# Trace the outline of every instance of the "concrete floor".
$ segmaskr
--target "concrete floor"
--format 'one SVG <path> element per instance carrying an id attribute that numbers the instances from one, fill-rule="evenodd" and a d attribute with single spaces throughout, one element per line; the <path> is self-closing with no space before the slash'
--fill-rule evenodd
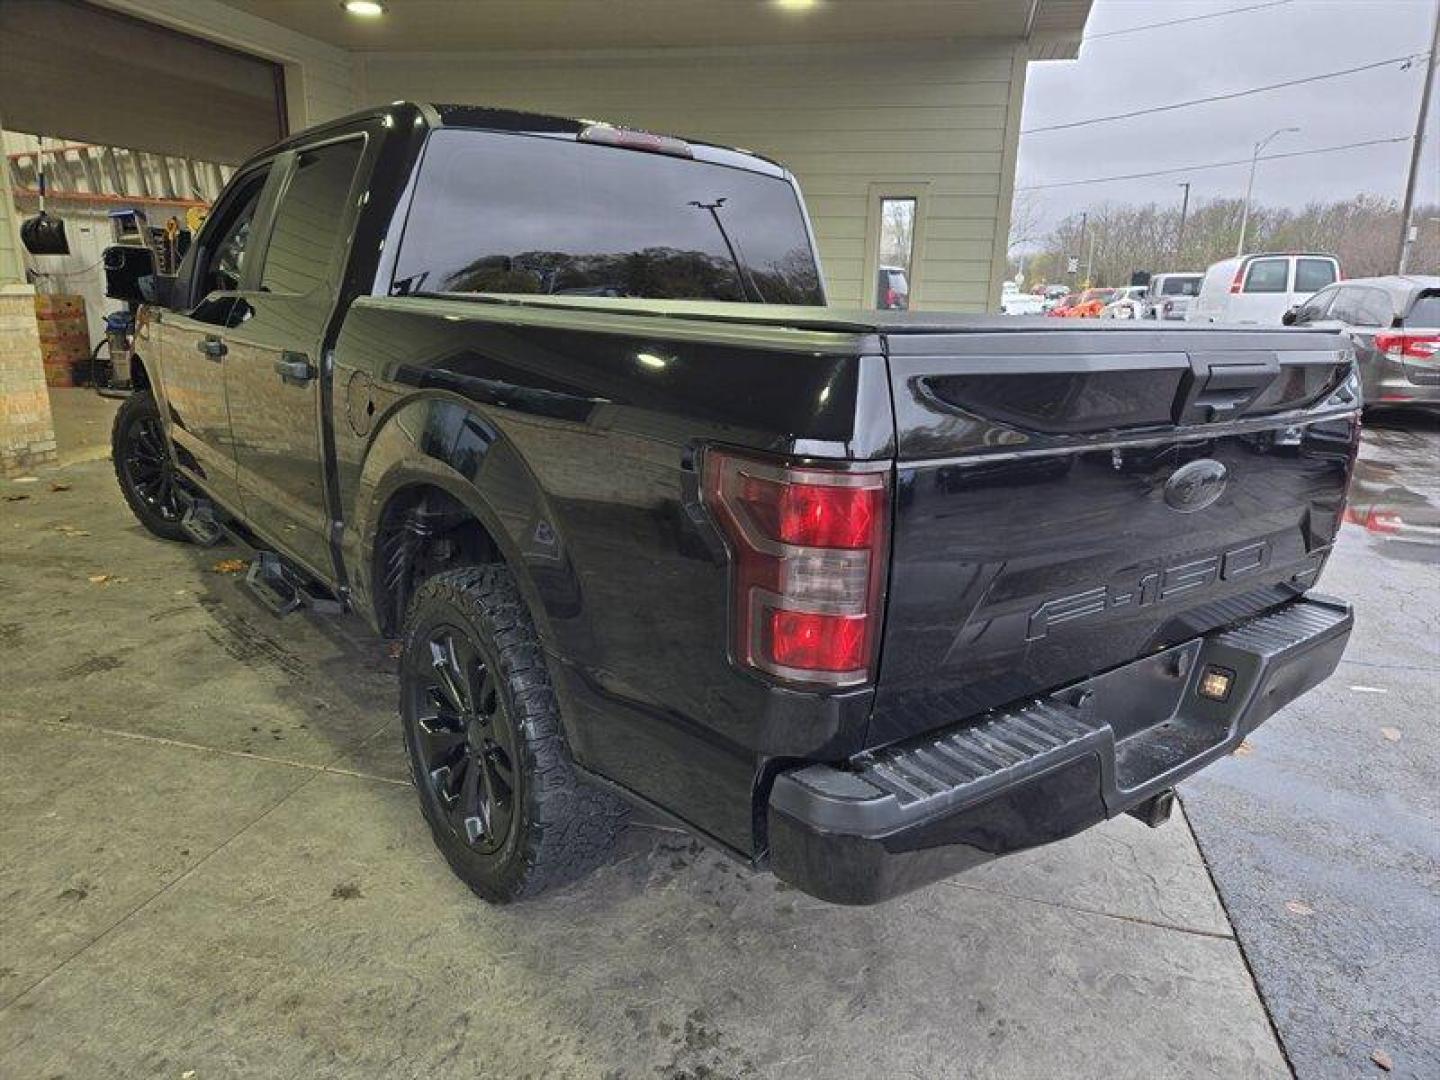
<path id="1" fill-rule="evenodd" d="M 1184 819 L 1156 832 L 1125 819 L 870 910 L 819 904 L 660 827 L 633 827 L 613 862 L 580 884 L 516 908 L 488 908 L 454 880 L 431 846 L 404 774 L 393 710 L 392 661 L 354 619 L 273 619 L 213 564 L 235 552 L 165 544 L 144 534 L 122 504 L 106 461 L 87 461 L 83 444 L 30 484 L 0 483 L 0 527 L 0 1074 L 7 1077 L 462 1076 L 468 1077 L 1285 1076 L 1289 1070 L 1230 925 Z"/>

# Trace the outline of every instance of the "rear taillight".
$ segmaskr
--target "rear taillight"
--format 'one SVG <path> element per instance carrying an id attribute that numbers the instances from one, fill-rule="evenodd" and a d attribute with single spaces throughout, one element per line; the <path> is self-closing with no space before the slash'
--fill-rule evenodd
<path id="1" fill-rule="evenodd" d="M 731 560 L 731 648 L 735 662 L 784 680 L 838 687 L 864 683 L 873 678 L 879 641 L 889 529 L 889 471 L 859 471 L 781 463 L 712 449 L 705 453 L 702 484 L 705 504 L 726 538 Z"/>
<path id="2" fill-rule="evenodd" d="M 1434 360 L 1440 352 L 1440 334 L 1427 333 L 1423 334 L 1396 331 L 1378 333 L 1374 340 L 1376 349 L 1389 355 L 1419 360 Z"/>
<path id="3" fill-rule="evenodd" d="M 1233 294 L 1238 294 L 1242 292 L 1243 278 L 1246 267 L 1246 265 L 1243 261 L 1237 268 L 1235 274 L 1229 287 L 1229 292 Z"/>
<path id="4" fill-rule="evenodd" d="M 893 309 L 898 307 L 899 299 L 898 292 L 893 288 L 887 288 L 885 296 L 885 304 L 887 308 Z"/>

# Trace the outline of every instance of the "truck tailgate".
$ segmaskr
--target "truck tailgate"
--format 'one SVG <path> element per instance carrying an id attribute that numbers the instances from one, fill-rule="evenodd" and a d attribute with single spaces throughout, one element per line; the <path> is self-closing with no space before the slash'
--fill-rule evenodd
<path id="1" fill-rule="evenodd" d="M 893 556 L 880 674 L 868 742 L 876 747 L 1073 682 L 1280 604 L 1313 585 L 1335 535 L 1358 439 L 1358 397 L 1352 388 L 1353 361 L 1341 338 L 1285 330 L 1039 328 L 973 333 L 885 333 L 896 414 L 898 459 Z"/>

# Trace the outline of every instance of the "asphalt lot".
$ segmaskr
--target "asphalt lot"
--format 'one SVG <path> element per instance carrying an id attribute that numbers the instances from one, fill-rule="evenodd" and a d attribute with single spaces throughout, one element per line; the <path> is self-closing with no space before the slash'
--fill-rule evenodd
<path id="1" fill-rule="evenodd" d="M 526 905 L 491 909 L 456 883 L 430 845 L 405 777 L 394 720 L 392 660 L 352 619 L 271 618 L 217 562 L 242 552 L 162 544 L 141 531 L 122 504 L 102 452 L 109 406 L 76 394 L 62 407 L 66 463 L 26 484 L 1 484 L 0 537 L 0 1028 L 0 1077 L 532 1076 L 718 1078 L 762 1076 L 1286 1076 L 1288 1058 L 1303 1076 L 1380 1075 L 1369 1055 L 1383 1049 L 1398 1076 L 1436 1076 L 1437 776 L 1435 558 L 1347 528 L 1324 586 L 1359 603 L 1359 628 L 1346 665 L 1333 680 L 1253 735 L 1250 752 L 1219 764 L 1181 791 L 1202 846 L 1182 816 L 1154 832 L 1127 818 L 873 909 L 842 909 L 809 900 L 662 827 L 636 825 L 613 862 L 585 881 Z M 1437 432 L 1399 428 L 1367 434 L 1367 457 L 1414 493 L 1433 483 Z"/>
<path id="2" fill-rule="evenodd" d="M 1347 524 L 1323 578 L 1321 590 L 1350 600 L 1356 607 L 1356 630 L 1336 676 L 1263 725 L 1250 739 L 1252 752 L 1221 761 L 1181 786 L 1183 803 L 1294 1069 L 1300 1077 L 1352 1077 L 1378 1073 L 1371 1054 L 1380 1049 L 1393 1063 L 1395 1077 L 1440 1078 L 1440 769 L 1440 536 L 1422 545 Z M 1352 504 L 1419 521 L 1433 520 L 1440 505 L 1440 423 L 1420 415 L 1400 415 L 1368 423 Z"/>

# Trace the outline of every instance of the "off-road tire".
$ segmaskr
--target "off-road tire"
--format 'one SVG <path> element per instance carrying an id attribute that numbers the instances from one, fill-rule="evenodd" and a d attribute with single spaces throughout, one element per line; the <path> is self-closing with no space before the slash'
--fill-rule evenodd
<path id="1" fill-rule="evenodd" d="M 401 656 L 401 715 L 404 744 L 423 813 L 436 844 L 456 874 L 477 894 L 492 903 L 508 903 L 574 880 L 604 860 L 627 818 L 625 802 L 578 777 L 563 732 L 560 714 L 541 645 L 527 607 L 509 570 L 496 564 L 441 572 L 420 585 L 408 606 Z M 497 850 L 486 851 L 457 827 L 455 800 L 424 758 L 434 746 L 432 727 L 421 727 L 419 717 L 437 700 L 435 688 L 421 689 L 439 667 L 434 638 L 457 632 L 468 639 L 483 678 L 494 677 L 473 695 L 493 700 L 513 736 L 505 740 L 513 782 L 507 835 Z M 484 752 L 475 750 L 469 768 L 476 769 Z M 464 746 L 472 746 L 478 737 L 471 735 Z"/>
<path id="2" fill-rule="evenodd" d="M 166 444 L 158 405 L 149 389 L 131 393 L 116 412 L 111 435 L 112 463 L 122 495 L 137 519 L 151 533 L 163 539 L 184 542 L 190 539 L 180 524 L 182 505 L 179 500 L 180 483 Z M 153 467 L 162 473 L 158 491 L 147 473 L 143 479 L 136 459 L 141 456 L 153 460 Z M 139 444 L 142 439 L 145 444 L 143 455 Z"/>

